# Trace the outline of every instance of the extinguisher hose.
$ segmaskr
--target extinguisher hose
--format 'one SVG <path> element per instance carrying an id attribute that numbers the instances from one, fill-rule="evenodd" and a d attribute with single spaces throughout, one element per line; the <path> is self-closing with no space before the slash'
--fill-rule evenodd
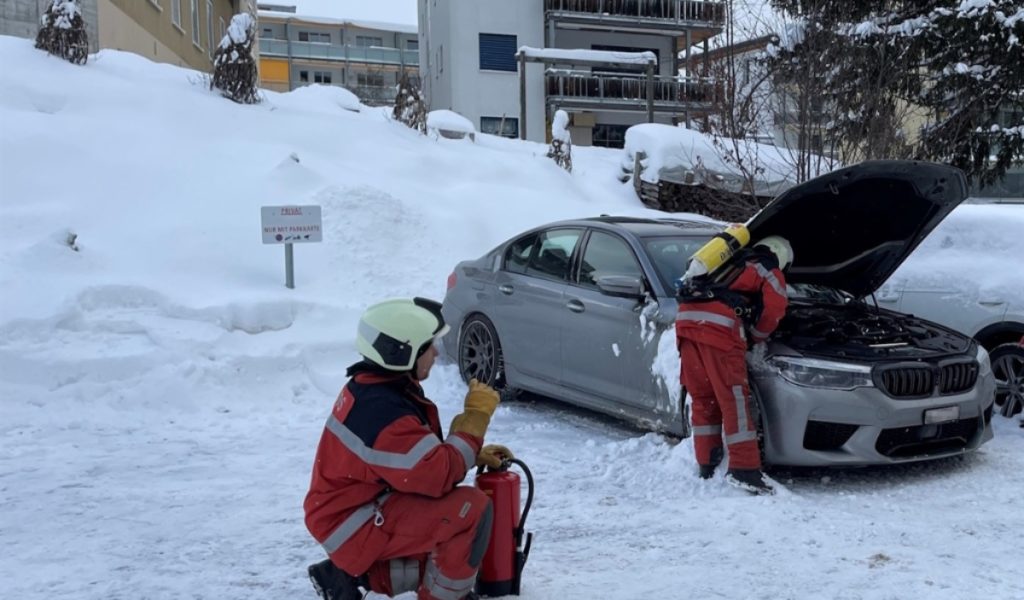
<path id="1" fill-rule="evenodd" d="M 519 522 L 519 524 L 515 531 L 517 545 L 521 542 L 526 522 L 534 497 L 534 480 L 531 471 L 524 462 L 518 459 L 511 459 L 509 462 L 518 466 L 524 473 L 528 484 L 527 497 Z"/>

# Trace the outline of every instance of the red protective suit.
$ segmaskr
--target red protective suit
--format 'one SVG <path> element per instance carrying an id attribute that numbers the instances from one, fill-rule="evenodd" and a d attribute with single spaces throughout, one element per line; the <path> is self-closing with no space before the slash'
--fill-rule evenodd
<path id="1" fill-rule="evenodd" d="M 334 405 L 318 447 L 309 491 L 304 502 L 306 526 L 337 566 L 355 577 L 368 572 L 372 590 L 390 595 L 416 589 L 420 599 L 461 598 L 472 589 L 482 553 L 489 530 L 490 500 L 475 487 L 456 487 L 476 461 L 483 439 L 460 431 L 443 440 L 436 406 L 423 396 L 422 388 L 409 374 L 383 371 L 361 362 L 349 370 L 351 377 Z"/>
<path id="2" fill-rule="evenodd" d="M 720 300 L 700 302 L 681 302 L 676 322 L 677 342 L 681 359 L 681 381 L 692 398 L 692 420 L 696 460 L 701 465 L 712 465 L 712 452 L 722 447 L 723 428 L 728 449 L 730 469 L 761 469 L 761 464 L 756 432 L 755 414 L 751 409 L 747 369 L 745 358 L 747 344 L 744 323 L 732 308 Z M 747 261 L 727 289 L 759 300 L 763 307 L 758 320 L 749 332 L 754 342 L 764 342 L 775 329 L 785 313 L 787 302 L 785 279 L 774 258 L 763 255 L 755 255 Z"/>

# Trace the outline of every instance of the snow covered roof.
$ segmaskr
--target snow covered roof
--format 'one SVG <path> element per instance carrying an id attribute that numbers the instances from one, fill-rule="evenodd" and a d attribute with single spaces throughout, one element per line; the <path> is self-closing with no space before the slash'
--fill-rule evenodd
<path id="1" fill-rule="evenodd" d="M 636 65 L 657 64 L 657 56 L 651 51 L 635 52 L 625 52 L 579 49 L 537 48 L 522 46 L 518 51 L 528 58 L 554 62 L 577 63 L 584 63 L 588 62 L 627 65 Z"/>
<path id="2" fill-rule="evenodd" d="M 285 21 L 299 21 L 312 24 L 338 26 L 352 26 L 361 28 L 411 34 L 418 34 L 418 27 L 414 25 L 358 19 L 336 18 L 299 15 L 293 13 L 270 11 L 258 11 L 258 16 L 262 18 L 275 19 Z"/>

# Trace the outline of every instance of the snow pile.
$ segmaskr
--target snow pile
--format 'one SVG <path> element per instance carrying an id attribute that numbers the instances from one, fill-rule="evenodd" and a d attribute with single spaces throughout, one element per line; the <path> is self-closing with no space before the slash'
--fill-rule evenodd
<path id="1" fill-rule="evenodd" d="M 664 179 L 672 181 L 716 184 L 730 191 L 741 191 L 744 182 L 741 172 L 723 157 L 711 136 L 682 127 L 659 124 L 641 124 L 630 127 L 626 132 L 625 145 L 626 155 L 622 167 L 624 171 L 632 171 L 633 157 L 640 152 L 644 152 L 642 179 L 651 183 Z M 786 150 L 772 145 L 750 142 L 744 142 L 759 170 L 757 192 L 762 195 L 775 195 L 794 184 L 792 160 Z"/>
<path id="2" fill-rule="evenodd" d="M 541 48 L 522 46 L 518 52 L 528 58 L 540 59 L 546 61 L 561 63 L 574 64 L 581 61 L 588 62 L 598 62 L 619 65 L 636 65 L 657 64 L 657 57 L 655 53 L 649 51 L 635 52 L 577 49 Z"/>
<path id="3" fill-rule="evenodd" d="M 578 147 L 571 175 L 545 158 L 546 146 L 479 134 L 476 145 L 423 135 L 390 120 L 386 110 L 343 105 L 344 92 L 313 86 L 288 94 L 266 93 L 261 105 L 237 105 L 192 82 L 197 73 L 106 50 L 79 68 L 34 50 L 28 41 L 0 36 L 0 214 L 6 229 L 0 244 L 0 436 L 0 522 L 5 552 L 0 568 L 5 598 L 274 600 L 313 597 L 304 569 L 323 554 L 304 529 L 301 506 L 317 441 L 355 351 L 353 341 L 359 314 L 370 303 L 393 296 L 442 297 L 451 267 L 528 228 L 558 219 L 608 214 L 662 216 L 641 206 L 630 188 L 615 181 L 622 152 Z M 523 583 L 523 600 L 692 597 L 765 598 L 1024 598 L 1019 572 L 1001 567 L 1018 549 L 1023 517 L 1012 509 L 1024 484 L 1024 435 L 1008 420 L 996 419 L 997 439 L 966 460 L 894 469 L 777 476 L 784 489 L 778 497 L 758 499 L 695 475 L 692 447 L 549 402 L 527 400 L 498 407 L 487 440 L 507 444 L 534 470 L 538 494 L 527 525 L 537 534 Z M 285 289 L 281 246 L 260 244 L 260 206 L 320 204 L 323 214 L 323 242 L 295 247 L 296 290 Z M 466 388 L 453 365 L 441 364 L 425 383 L 446 424 L 460 410 Z M 659 336 L 659 373 L 672 382 L 672 338 Z"/>
<path id="4" fill-rule="evenodd" d="M 244 13 L 240 13 L 233 16 L 225 34 L 218 47 L 226 48 L 233 43 L 241 45 L 248 41 L 249 37 L 249 32 L 255 28 L 255 22 L 251 15 Z"/>
<path id="5" fill-rule="evenodd" d="M 568 114 L 563 110 L 558 110 L 555 114 L 552 123 L 551 133 L 553 140 L 557 140 L 565 144 L 571 144 L 571 137 L 568 130 L 569 120 Z"/>

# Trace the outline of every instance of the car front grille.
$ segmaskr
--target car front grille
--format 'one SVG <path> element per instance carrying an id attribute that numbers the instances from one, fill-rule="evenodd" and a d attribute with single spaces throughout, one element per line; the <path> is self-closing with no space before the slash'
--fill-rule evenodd
<path id="1" fill-rule="evenodd" d="M 952 452 L 966 448 L 978 431 L 978 417 L 946 423 L 888 429 L 883 430 L 876 441 L 876 451 L 885 456 L 895 458 L 919 457 Z"/>
<path id="2" fill-rule="evenodd" d="M 968 362 L 948 364 L 941 367 L 939 377 L 939 393 L 944 395 L 960 393 L 972 389 L 977 381 L 978 373 L 978 365 L 976 361 Z"/>
<path id="3" fill-rule="evenodd" d="M 882 388 L 889 395 L 898 398 L 917 398 L 930 396 L 933 392 L 935 386 L 934 379 L 934 370 L 928 366 L 908 367 L 892 368 L 884 370 L 881 375 Z"/>
<path id="4" fill-rule="evenodd" d="M 844 445 L 857 430 L 859 426 L 855 425 L 811 420 L 807 422 L 803 444 L 806 449 L 821 451 L 837 450 Z"/>
<path id="5" fill-rule="evenodd" d="M 876 373 L 876 384 L 887 394 L 892 397 L 902 399 L 925 398 L 935 394 L 948 395 L 966 392 L 974 387 L 977 381 L 979 368 L 977 361 L 972 360 L 933 365 L 926 364 L 907 366 L 884 367 Z"/>

